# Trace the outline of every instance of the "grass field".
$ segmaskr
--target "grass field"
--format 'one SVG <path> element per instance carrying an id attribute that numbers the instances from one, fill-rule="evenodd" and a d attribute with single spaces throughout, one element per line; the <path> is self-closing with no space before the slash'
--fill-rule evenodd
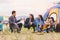
<path id="1" fill-rule="evenodd" d="M 0 35 L 0 40 L 60 40 L 60 33 L 56 33 L 54 32 L 50 33 L 52 32 L 48 33 L 31 33 L 33 32 L 32 27 L 29 32 L 28 29 L 24 28 L 23 29 L 22 27 L 21 33 L 11 33 L 8 29 L 3 32 L 1 30 Z"/>

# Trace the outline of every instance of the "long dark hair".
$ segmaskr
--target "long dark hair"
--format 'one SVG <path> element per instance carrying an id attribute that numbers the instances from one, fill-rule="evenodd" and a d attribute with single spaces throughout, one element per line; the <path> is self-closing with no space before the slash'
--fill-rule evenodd
<path id="1" fill-rule="evenodd" d="M 52 21 L 55 22 L 53 17 L 51 17 Z"/>
<path id="2" fill-rule="evenodd" d="M 43 15 L 37 15 L 40 16 L 41 19 L 44 23 L 44 20 L 42 16 Z"/>
<path id="3" fill-rule="evenodd" d="M 34 15 L 32 14 L 29 15 L 32 16 L 31 21 L 34 21 Z"/>

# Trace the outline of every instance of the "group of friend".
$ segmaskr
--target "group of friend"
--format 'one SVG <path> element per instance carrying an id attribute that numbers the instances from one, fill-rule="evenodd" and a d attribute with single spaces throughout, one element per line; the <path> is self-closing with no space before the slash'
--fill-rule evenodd
<path id="1" fill-rule="evenodd" d="M 33 14 L 29 14 L 29 17 L 24 20 L 24 28 L 28 28 L 28 30 L 32 27 L 35 33 L 36 32 L 45 32 L 49 33 L 51 31 L 52 33 L 55 29 L 54 26 L 55 28 L 54 22 L 54 18 L 52 17 L 48 17 L 48 19 L 46 20 L 43 19 L 42 15 L 38 15 L 37 19 L 36 17 L 35 19 Z M 17 23 L 19 22 L 23 19 L 17 20 L 16 17 L 16 11 L 12 11 L 12 16 L 9 17 L 9 25 L 12 33 L 14 30 L 14 28 L 16 28 L 18 33 L 20 33 L 22 27 L 22 23 Z M 46 26 L 45 28 L 43 27 Z"/>

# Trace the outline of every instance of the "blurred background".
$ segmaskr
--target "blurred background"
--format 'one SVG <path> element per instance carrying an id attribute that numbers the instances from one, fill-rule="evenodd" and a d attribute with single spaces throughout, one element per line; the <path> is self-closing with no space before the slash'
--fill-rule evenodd
<path id="1" fill-rule="evenodd" d="M 14 10 L 16 10 L 17 14 L 17 16 L 20 16 L 18 17 L 22 16 L 26 17 L 27 16 L 31 13 L 32 15 L 33 13 L 36 18 L 38 14 L 40 14 L 44 15 L 44 14 L 47 10 L 49 8 L 55 5 L 55 3 L 59 2 L 60 0 L 0 0 L 0 16 L 4 16 L 4 19 L 6 19 L 11 15 L 11 11 Z"/>

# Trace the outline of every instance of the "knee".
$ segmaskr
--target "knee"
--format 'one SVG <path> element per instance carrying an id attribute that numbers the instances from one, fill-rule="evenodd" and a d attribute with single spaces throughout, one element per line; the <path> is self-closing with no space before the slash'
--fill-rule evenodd
<path id="1" fill-rule="evenodd" d="M 20 26 L 18 27 L 22 27 L 22 23 L 17 24 Z"/>

